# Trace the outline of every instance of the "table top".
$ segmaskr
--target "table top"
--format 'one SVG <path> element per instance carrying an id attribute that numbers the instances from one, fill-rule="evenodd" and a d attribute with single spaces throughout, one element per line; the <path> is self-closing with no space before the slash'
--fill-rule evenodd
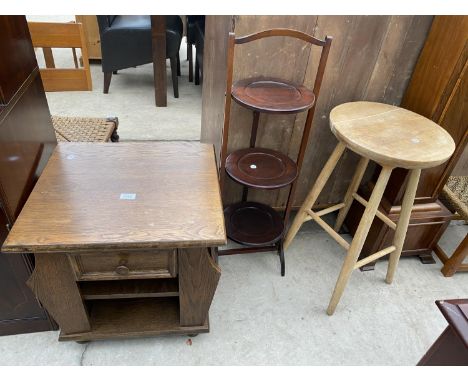
<path id="1" fill-rule="evenodd" d="M 226 241 L 223 212 L 213 146 L 196 142 L 137 142 L 131 143 L 59 143 L 1 249 L 5 252 L 39 252 L 105 249 L 157 248 L 208 246 L 224 245 Z"/>
<path id="2" fill-rule="evenodd" d="M 457 334 L 461 341 L 463 341 L 464 345 L 468 348 L 468 299 L 454 299 L 452 300 L 440 300 L 436 301 L 436 304 L 446 319 L 449 324 L 452 328 Z"/>
<path id="3" fill-rule="evenodd" d="M 453 153 L 455 149 L 455 143 L 448 132 L 432 121 L 411 111 L 391 105 L 379 103 L 362 101 L 342 104 L 334 108 L 330 114 L 330 120 L 331 130 L 339 140 L 344 142 L 354 151 L 363 156 L 371 159 L 379 163 L 393 167 L 416 168 L 427 168 L 436 166 L 446 161 Z"/>

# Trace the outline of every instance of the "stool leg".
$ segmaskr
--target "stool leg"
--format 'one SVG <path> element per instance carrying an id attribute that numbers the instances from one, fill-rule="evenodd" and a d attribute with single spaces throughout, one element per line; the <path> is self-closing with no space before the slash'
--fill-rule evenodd
<path id="1" fill-rule="evenodd" d="M 393 168 L 387 167 L 383 167 L 380 173 L 379 177 L 360 222 L 345 259 L 327 310 L 327 314 L 331 315 L 333 314 L 340 299 L 362 249 L 367 236 L 386 187 L 389 178 Z"/>
<path id="2" fill-rule="evenodd" d="M 410 219 L 412 209 L 418 185 L 421 169 L 410 170 L 409 178 L 402 204 L 399 218 L 395 232 L 393 244 L 397 248 L 390 254 L 386 278 L 386 282 L 390 284 L 392 283 L 396 269 L 401 253 Z"/>
<path id="3" fill-rule="evenodd" d="M 286 236 L 284 244 L 284 250 L 286 250 L 291 242 L 293 240 L 304 221 L 307 215 L 305 211 L 312 208 L 319 195 L 329 178 L 346 147 L 343 143 L 339 142 L 325 165 L 316 181 L 297 214 Z"/>
<path id="4" fill-rule="evenodd" d="M 353 201 L 353 195 L 358 189 L 367 167 L 369 162 L 369 158 L 361 157 L 352 180 L 349 186 L 345 196 L 344 201 L 345 206 L 341 209 L 338 215 L 335 224 L 334 229 L 337 233 L 339 231 L 345 219 Z"/>

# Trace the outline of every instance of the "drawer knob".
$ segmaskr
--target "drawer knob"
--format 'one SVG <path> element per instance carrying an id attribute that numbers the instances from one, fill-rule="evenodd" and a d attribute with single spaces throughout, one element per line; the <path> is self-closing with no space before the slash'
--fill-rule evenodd
<path id="1" fill-rule="evenodd" d="M 129 272 L 129 268 L 123 265 L 116 267 L 115 272 L 120 275 L 127 275 Z"/>

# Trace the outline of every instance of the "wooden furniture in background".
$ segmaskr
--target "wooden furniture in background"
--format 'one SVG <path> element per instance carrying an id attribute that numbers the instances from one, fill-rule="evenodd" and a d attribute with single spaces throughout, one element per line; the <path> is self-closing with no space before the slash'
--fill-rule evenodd
<path id="1" fill-rule="evenodd" d="M 152 38 L 153 60 L 154 81 L 155 93 L 155 103 L 157 107 L 167 107 L 167 96 L 166 61 L 166 21 L 164 15 L 152 15 L 151 18 Z"/>
<path id="2" fill-rule="evenodd" d="M 468 299 L 458 299 L 454 300 L 436 301 L 436 305 L 440 310 L 449 324 L 448 326 L 418 363 L 417 366 L 468 366 Z"/>
<path id="3" fill-rule="evenodd" d="M 458 219 L 463 220 L 468 224 L 468 176 L 451 176 L 441 192 L 440 197 L 443 202 L 451 211 L 456 212 Z M 442 262 L 444 264 L 441 270 L 442 274 L 446 277 L 450 277 L 459 271 L 468 271 L 468 264 L 464 263 L 464 261 L 468 256 L 468 233 L 450 257 L 449 257 L 437 243 L 434 248 L 434 252 Z"/>
<path id="4" fill-rule="evenodd" d="M 305 221 L 313 220 L 328 232 L 348 252 L 343 265 L 327 310 L 328 315 L 333 314 L 353 271 L 386 255 L 390 257 L 386 279 L 386 283 L 392 283 L 403 246 L 418 185 L 421 169 L 435 167 L 446 161 L 454 153 L 455 145 L 450 135 L 442 128 L 428 119 L 410 111 L 390 105 L 370 102 L 352 102 L 335 107 L 330 114 L 330 127 L 339 142 L 320 174 L 289 229 L 284 245 L 287 248 Z M 350 149 L 361 157 L 343 202 L 318 212 L 313 212 L 312 208 L 346 148 Z M 392 171 L 397 167 L 409 169 L 409 177 L 404 194 L 399 218 L 396 224 L 381 213 L 378 209 Z M 375 216 L 396 233 L 390 245 L 359 261 L 359 257 Z M 351 243 L 344 240 L 338 233 L 353 201 L 356 201 L 364 206 L 365 210 Z M 382 168 L 370 198 L 366 200 L 357 193 L 361 181 L 370 160 L 379 164 Z M 323 220 L 321 216 L 339 210 L 334 229 Z"/>
<path id="5" fill-rule="evenodd" d="M 76 15 L 75 19 L 77 23 L 81 23 L 85 37 L 86 45 L 87 46 L 88 58 L 92 60 L 99 60 L 102 58 L 101 53 L 100 38 L 98 25 L 97 20 L 95 15 Z"/>
<path id="6" fill-rule="evenodd" d="M 119 142 L 119 136 L 117 132 L 119 122 L 117 117 L 99 118 L 70 117 L 56 116 L 52 116 L 53 125 L 58 142 L 106 142 L 110 141 L 115 142 Z"/>
<path id="7" fill-rule="evenodd" d="M 436 16 L 424 47 L 419 58 L 409 85 L 402 102 L 402 107 L 411 110 L 432 120 L 444 128 L 454 139 L 456 146 L 455 154 L 445 164 L 422 171 L 407 237 L 403 249 L 403 256 L 419 256 L 424 263 L 434 263 L 432 252 L 439 239 L 447 227 L 453 215 L 437 198 L 468 141 L 468 109 L 466 105 L 467 95 L 468 20 L 468 16 Z M 408 173 L 405 169 L 397 169 L 392 175 L 380 207 L 385 216 L 395 222 L 399 218 L 404 187 Z M 380 221 L 374 221 L 361 255 L 366 256 L 388 246 L 393 239 L 393 231 Z M 359 203 L 354 202 L 345 223 L 351 232 L 355 233 L 364 209 Z M 369 195 L 377 178 L 377 171 L 372 180 L 363 186 L 360 192 L 365 196 Z M 370 263 L 364 269 L 373 269 L 375 263 Z"/>
<path id="8" fill-rule="evenodd" d="M 330 52 L 327 64 L 327 72 L 324 78 L 306 151 L 301 173 L 298 178 L 293 207 L 300 206 L 336 144 L 336 140 L 328 127 L 328 116 L 331 109 L 338 104 L 358 100 L 365 100 L 398 105 L 408 84 L 413 69 L 422 48 L 432 21 L 433 16 L 256 16 L 208 16 L 205 25 L 205 43 L 201 141 L 214 144 L 219 156 L 222 137 L 224 97 L 226 90 L 226 57 L 229 30 L 240 36 L 272 28 L 291 28 L 321 38 L 326 35 L 334 36 L 333 47 Z M 265 76 L 282 79 L 294 83 L 302 83 L 309 88 L 313 87 L 313 74 L 317 67 L 319 56 L 302 41 L 284 38 L 272 39 L 263 39 L 236 49 L 233 77 L 235 81 L 244 78 L 253 77 L 260 73 Z M 296 115 L 268 115 L 260 119 L 258 128 L 257 145 L 283 152 L 291 158 L 297 157 L 301 135 L 307 112 Z M 352 177 L 352 170 L 360 159 L 353 153 L 347 151 L 338 165 L 336 172 L 317 201 L 318 206 L 329 206 L 342 200 Z M 228 153 L 249 146 L 252 113 L 234 102 L 231 114 L 231 136 L 229 142 Z M 278 190 L 250 190 L 249 197 L 253 200 L 281 209 L 285 208 L 289 190 L 285 188 Z M 228 204 L 240 200 L 242 195 L 242 186 L 228 178 L 222 201 Z M 269 60 L 256 59 L 264 52 L 269 52 Z M 371 167 L 362 180 L 366 182 L 372 174 Z"/>
<path id="9" fill-rule="evenodd" d="M 92 83 L 87 50 L 86 41 L 81 23 L 59 23 L 37 22 L 28 22 L 28 26 L 32 41 L 34 47 L 45 48 L 46 66 L 51 66 L 39 69 L 45 91 L 75 91 L 92 90 Z M 80 48 L 82 56 L 83 68 L 80 68 L 74 54 L 75 64 L 75 68 L 56 68 L 52 58 L 52 48 L 68 48 L 73 49 Z"/>
<path id="10" fill-rule="evenodd" d="M 216 247 L 227 243 L 213 147 L 207 144 L 174 142 L 152 142 L 148 143 L 59 143 L 4 244 L 3 250 L 10 252 L 30 251 L 35 253 L 36 267 L 29 283 L 41 302 L 49 311 L 61 328 L 60 339 L 81 341 L 128 336 L 142 336 L 172 333 L 190 333 L 209 332 L 208 312 L 220 275 L 220 270 L 213 259 L 216 255 Z"/>
<path id="11" fill-rule="evenodd" d="M 329 35 L 322 41 L 310 35 L 290 29 L 271 29 L 249 35 L 236 38 L 233 32 L 229 34 L 228 51 L 228 63 L 223 135 L 220 169 L 220 182 L 222 191 L 225 184 L 226 174 L 243 186 L 242 201 L 227 206 L 224 211 L 228 237 L 247 247 L 219 251 L 220 255 L 248 252 L 277 251 L 280 258 L 281 268 L 281 275 L 285 276 L 285 267 L 283 247 L 284 230 L 289 218 L 298 174 L 300 173 L 315 111 L 315 105 L 318 98 L 332 39 Z M 242 79 L 233 83 L 233 70 L 235 46 L 258 41 L 267 38 L 278 38 L 287 37 L 305 42 L 309 45 L 320 47 L 320 60 L 314 78 L 314 85 L 312 91 L 304 86 L 275 78 L 261 77 Z M 300 147 L 296 162 L 281 152 L 256 145 L 260 115 L 283 115 L 296 114 L 307 110 L 307 116 L 301 138 L 299 142 Z M 228 155 L 228 146 L 230 126 L 231 97 L 238 104 L 253 112 L 253 118 L 249 148 L 233 151 Z M 284 214 L 282 217 L 268 205 L 247 200 L 248 188 L 270 190 L 289 187 L 289 195 Z"/>
<path id="12" fill-rule="evenodd" d="M 48 106 L 38 69 L 34 51 L 28 31 L 27 22 L 25 16 L 0 16 L 0 111 L 0 246 L 6 237 L 10 228 L 15 222 L 38 177 L 41 173 L 56 143 Z M 34 268 L 34 260 L 32 255 L 27 253 L 13 254 L 0 253 L 0 335 L 6 335 L 56 329 L 55 324 L 50 318 L 45 310 L 38 302 L 25 283 Z"/>

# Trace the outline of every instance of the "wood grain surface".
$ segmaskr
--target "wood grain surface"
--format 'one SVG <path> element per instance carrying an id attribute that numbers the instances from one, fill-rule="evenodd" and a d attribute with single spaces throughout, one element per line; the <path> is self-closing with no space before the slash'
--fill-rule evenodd
<path id="1" fill-rule="evenodd" d="M 375 101 L 399 105 L 432 22 L 433 16 L 243 16 L 233 16 L 235 36 L 241 36 L 271 28 L 290 28 L 311 34 L 322 40 L 326 35 L 334 36 L 304 162 L 298 180 L 294 206 L 300 206 L 336 144 L 336 140 L 329 128 L 329 113 L 333 107 L 342 103 L 359 100 Z M 283 37 L 273 37 L 242 46 L 236 52 L 234 66 L 234 80 L 262 75 L 279 78 L 312 88 L 319 57 L 319 48 L 305 49 L 306 43 L 287 39 Z M 206 73 L 212 73 L 210 79 L 204 83 L 204 97 L 202 113 L 202 141 L 213 143 L 219 149 L 223 119 L 218 103 L 225 93 L 225 82 L 227 34 L 232 22 L 215 16 L 208 16 L 206 26 L 206 41 L 218 41 L 212 45 L 214 51 L 205 63 Z M 294 160 L 297 156 L 306 113 L 296 115 L 262 115 L 258 129 L 257 146 L 281 151 Z M 339 202 L 343 197 L 350 182 L 359 158 L 353 152 L 346 152 L 316 203 L 322 205 Z M 250 128 L 253 116 L 251 112 L 233 102 L 231 114 L 231 130 L 228 153 L 249 146 Z M 250 190 L 248 199 L 284 208 L 288 195 L 288 189 L 280 190 Z M 243 187 L 228 179 L 224 200 L 226 204 L 240 200 Z M 373 172 L 374 166 L 370 165 L 363 180 L 365 182 Z M 226 36 L 225 40 L 217 38 L 221 32 Z"/>
<path id="2" fill-rule="evenodd" d="M 380 164 L 393 167 L 414 168 L 418 169 L 433 167 L 445 162 L 453 153 L 455 149 L 455 144 L 449 133 L 432 121 L 411 111 L 394 106 L 380 103 L 359 101 L 342 104 L 334 108 L 330 114 L 330 121 L 331 129 L 335 136 L 355 152 Z"/>
<path id="3" fill-rule="evenodd" d="M 106 249 L 161 248 L 223 245 L 226 241 L 223 215 L 214 156 L 213 146 L 208 144 L 175 142 L 139 143 L 64 143 L 58 145 L 44 171 L 3 246 L 5 252 L 35 252 Z M 122 199 L 134 194 L 134 200 Z"/>
<path id="4" fill-rule="evenodd" d="M 178 257 L 179 269 L 180 322 L 181 327 L 186 326 L 201 326 L 208 320 L 208 313 L 219 279 L 221 275 L 221 271 L 210 255 L 207 248 L 196 248 L 194 249 L 180 249 Z"/>

